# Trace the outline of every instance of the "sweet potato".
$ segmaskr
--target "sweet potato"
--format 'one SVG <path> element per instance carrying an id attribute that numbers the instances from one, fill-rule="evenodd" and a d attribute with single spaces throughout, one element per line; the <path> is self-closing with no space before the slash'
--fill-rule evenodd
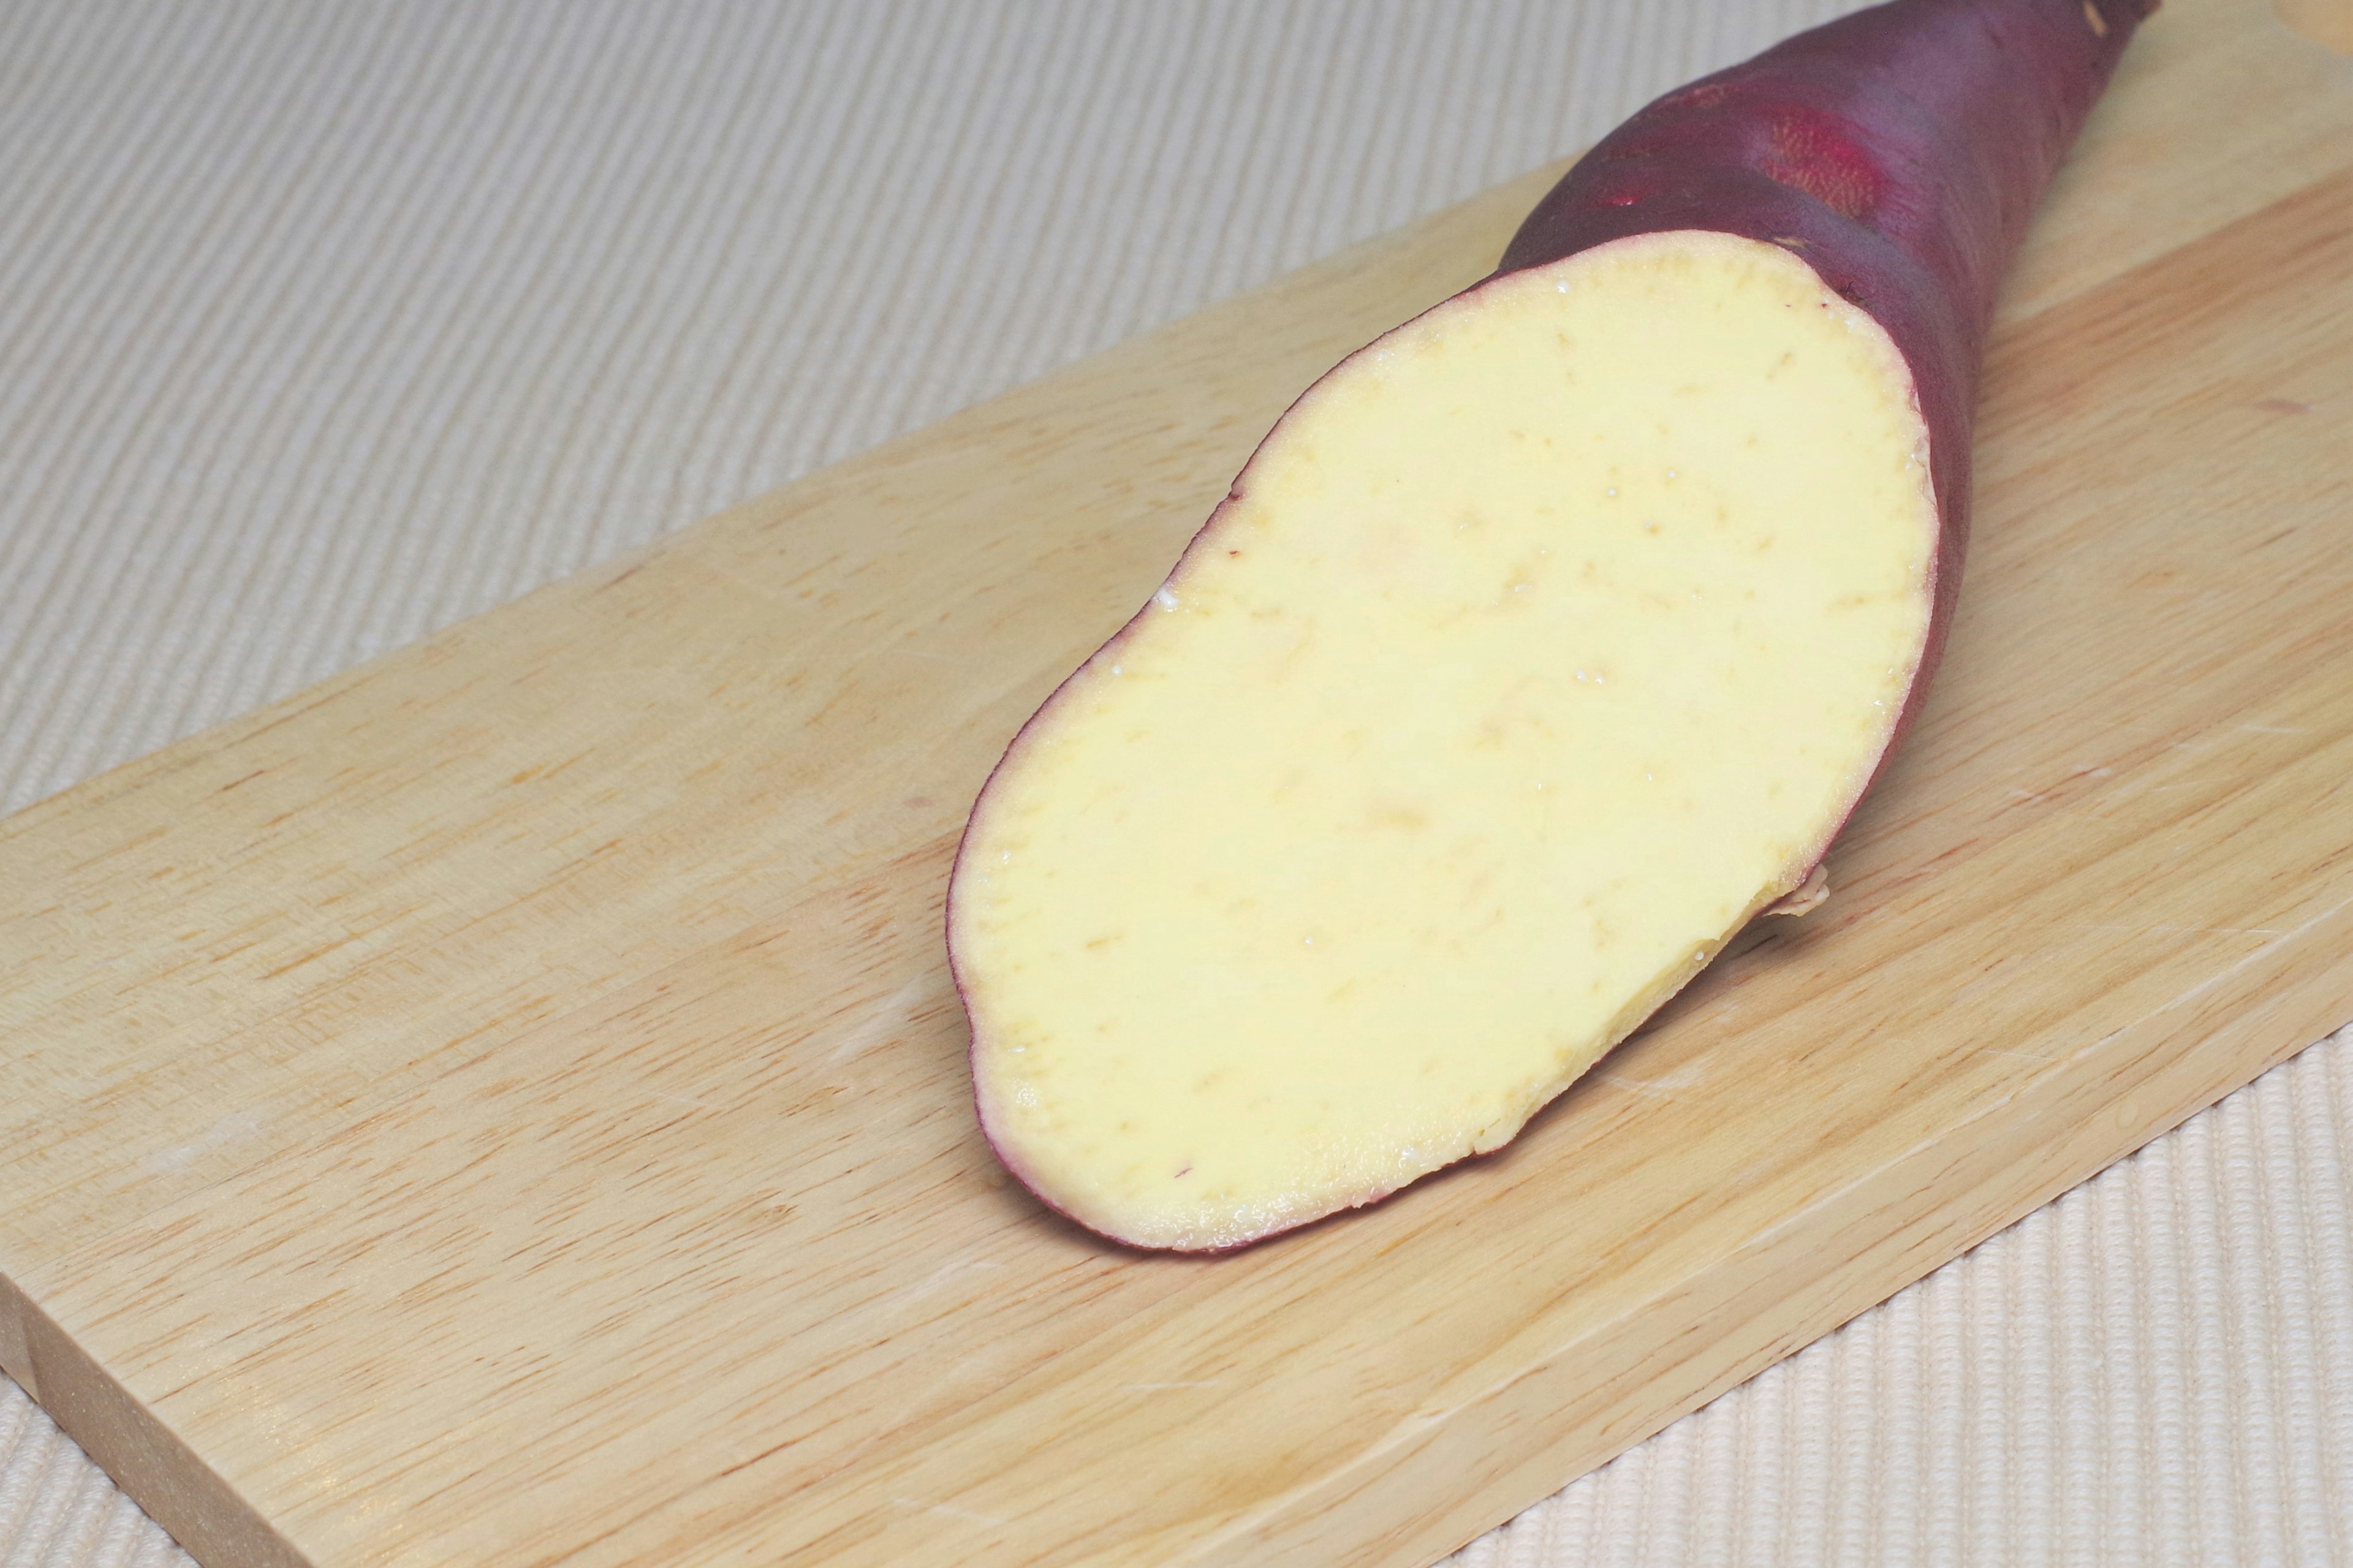
<path id="1" fill-rule="evenodd" d="M 1534 211 L 1493 277 L 1363 349 L 1313 385 L 1274 427 L 1147 606 L 1058 689 L 1016 739 L 974 807 L 950 891 L 949 949 L 971 1020 L 976 1109 L 999 1157 L 1044 1202 L 1105 1235 L 1143 1247 L 1229 1248 L 1383 1195 L 1465 1155 L 1493 1149 L 1676 990 L 1758 911 L 1818 900 L 1821 856 L 1919 706 L 1948 624 L 1967 528 L 1970 416 L 1995 289 L 2041 194 L 2141 15 L 2136 0 L 1897 0 L 1810 32 L 1656 101 L 1599 143 Z"/>

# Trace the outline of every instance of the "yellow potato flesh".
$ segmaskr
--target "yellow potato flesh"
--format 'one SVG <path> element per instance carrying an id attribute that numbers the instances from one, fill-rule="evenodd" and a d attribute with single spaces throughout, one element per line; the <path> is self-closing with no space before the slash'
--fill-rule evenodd
<path id="1" fill-rule="evenodd" d="M 1103 1233 L 1149 1247 L 1227 1247 L 1384 1194 L 1470 1153 L 1495 1148 L 1683 983 L 1741 923 L 1804 878 L 1875 765 L 1915 672 L 1928 628 L 1937 525 L 1910 375 L 1883 331 L 1780 248 L 1712 233 L 1642 236 L 1497 280 L 1433 310 L 1344 363 L 1286 416 L 1144 614 L 1065 684 L 1018 740 L 974 812 L 952 893 L 951 943 L 975 1032 L 973 1065 L 982 1120 L 1006 1163 L 1046 1201 Z"/>

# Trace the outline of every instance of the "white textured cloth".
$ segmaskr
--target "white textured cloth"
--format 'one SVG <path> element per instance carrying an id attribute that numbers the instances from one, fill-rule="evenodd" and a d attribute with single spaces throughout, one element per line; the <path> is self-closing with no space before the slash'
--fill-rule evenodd
<path id="1" fill-rule="evenodd" d="M 1842 9 L 1849 0 L 961 0 L 778 4 L 774 0 L 16 0 L 0 13 L 0 806 L 13 808 L 621 549 L 1576 148 L 1657 91 Z M 2353 1070 L 2343 1038 L 2322 1047 L 1464 1552 L 1466 1565 L 1908 1563 L 2353 1563 Z M 160 1568 L 183 1558 L 16 1389 L 0 1379 L 0 1568 Z"/>

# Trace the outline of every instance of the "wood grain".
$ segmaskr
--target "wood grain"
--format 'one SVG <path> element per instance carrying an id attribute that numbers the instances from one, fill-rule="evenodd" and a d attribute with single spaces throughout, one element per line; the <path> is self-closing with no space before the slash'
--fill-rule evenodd
<path id="1" fill-rule="evenodd" d="M 2291 37 L 2256 6 L 2172 0 L 2148 28 L 2047 210 L 1997 332 L 1980 441 L 1978 530 L 1950 654 L 1921 730 L 1833 855 L 1831 906 L 1719 965 L 1505 1151 L 1373 1209 L 1225 1259 L 1138 1257 L 1096 1245 L 1008 1186 L 973 1131 L 939 907 L 960 815 L 1013 726 L 1145 595 L 1288 397 L 1343 352 L 1482 272 L 1547 173 L 1154 334 L 43 804 L 1 825 L 0 1361 L 207 1563 L 1421 1563 L 1886 1295 L 2353 1015 L 2353 637 L 2341 520 L 2353 498 L 2353 65 Z"/>

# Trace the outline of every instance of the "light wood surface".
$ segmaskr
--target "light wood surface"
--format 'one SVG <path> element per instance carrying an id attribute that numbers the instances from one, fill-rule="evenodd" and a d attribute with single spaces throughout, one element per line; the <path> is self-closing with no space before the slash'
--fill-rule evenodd
<path id="1" fill-rule="evenodd" d="M 1371 1210 L 1226 1259 L 1148 1258 L 1104 1247 L 1045 1215 L 1004 1180 L 973 1131 L 939 901 L 962 811 L 1014 725 L 1147 592 L 1282 404 L 1339 353 L 1482 273 L 1547 177 L 1541 174 L 1169 328 L 43 804 L 0 825 L 0 1362 L 208 1564 L 1425 1563 L 1894 1289 L 2353 1016 L 2353 68 L 2243 3 L 2173 0 L 2148 27 L 2045 209 L 1997 333 L 1980 436 L 1978 531 L 1950 654 L 1922 729 L 1833 854 L 1831 903 L 1719 965 L 1506 1150 Z"/>

